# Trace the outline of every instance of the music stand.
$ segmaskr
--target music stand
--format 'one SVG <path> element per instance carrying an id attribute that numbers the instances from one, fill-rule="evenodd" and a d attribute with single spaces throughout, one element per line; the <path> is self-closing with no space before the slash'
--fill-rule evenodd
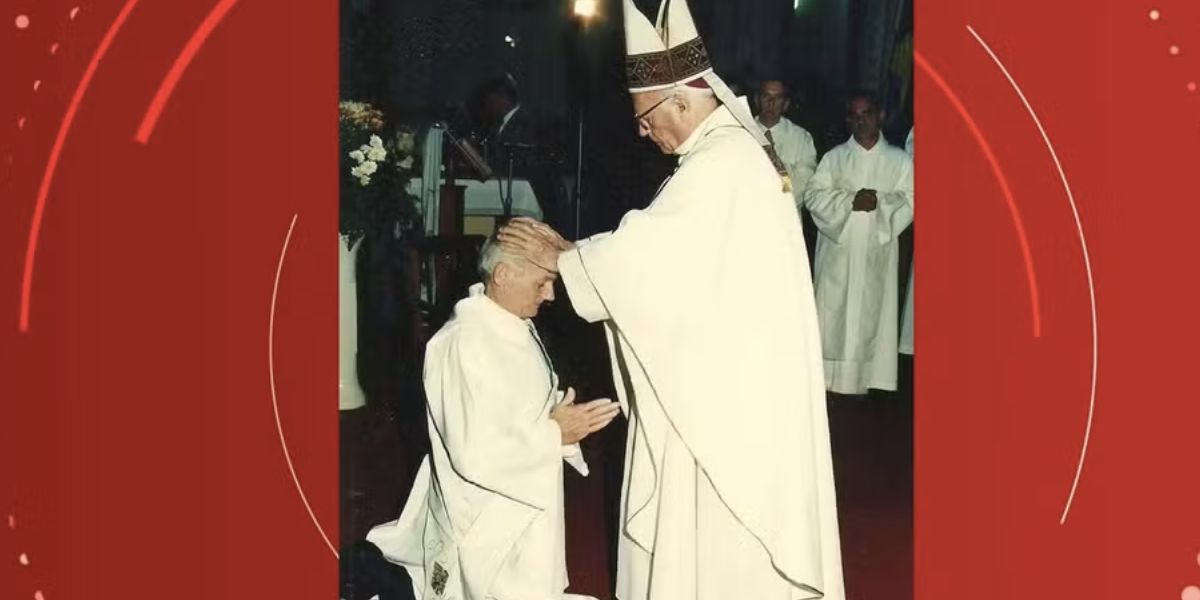
<path id="1" fill-rule="evenodd" d="M 491 178 L 494 172 L 470 142 L 465 140 L 461 140 L 454 135 L 445 123 L 436 123 L 434 126 L 443 130 L 446 139 L 449 140 L 450 144 L 469 165 L 476 179 L 481 182 Z M 447 175 L 453 175 L 452 172 Z"/>

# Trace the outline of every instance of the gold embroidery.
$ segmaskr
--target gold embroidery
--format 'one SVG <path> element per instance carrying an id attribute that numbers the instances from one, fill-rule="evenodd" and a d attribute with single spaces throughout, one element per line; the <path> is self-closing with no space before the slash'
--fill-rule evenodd
<path id="1" fill-rule="evenodd" d="M 627 56 L 625 65 L 629 86 L 634 89 L 675 83 L 701 73 L 712 67 L 702 40 L 698 37 L 666 51 L 631 55 Z"/>
<path id="2" fill-rule="evenodd" d="M 443 595 L 448 578 L 448 573 L 444 567 L 439 563 L 434 562 L 434 566 L 431 583 L 434 591 L 439 597 Z"/>
<path id="3" fill-rule="evenodd" d="M 780 176 L 783 183 L 783 192 L 791 193 L 793 190 L 793 184 L 784 164 L 778 155 L 773 144 L 773 140 L 770 134 L 770 131 L 766 131 L 766 137 L 771 143 L 763 147 L 771 162 Z"/>

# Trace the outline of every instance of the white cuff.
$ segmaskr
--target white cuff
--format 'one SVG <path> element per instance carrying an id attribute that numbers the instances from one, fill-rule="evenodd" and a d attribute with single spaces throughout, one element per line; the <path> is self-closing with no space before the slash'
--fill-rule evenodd
<path id="1" fill-rule="evenodd" d="M 589 471 L 588 466 L 583 456 L 582 450 L 578 443 L 567 445 L 562 445 L 562 456 L 564 460 L 583 476 L 589 476 Z"/>

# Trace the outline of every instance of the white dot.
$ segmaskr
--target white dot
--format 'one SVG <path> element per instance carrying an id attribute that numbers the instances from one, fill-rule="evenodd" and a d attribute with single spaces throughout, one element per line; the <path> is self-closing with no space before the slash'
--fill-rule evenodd
<path id="1" fill-rule="evenodd" d="M 69 18 L 70 20 L 74 20 L 80 9 L 78 6 L 73 8 L 72 8 L 69 14 Z"/>
<path id="2" fill-rule="evenodd" d="M 36 80 L 33 84 L 33 90 L 36 91 L 40 88 L 41 82 L 40 80 Z"/>
<path id="3" fill-rule="evenodd" d="M 16 528 L 16 524 L 15 515 L 9 514 L 7 519 L 8 525 L 10 529 L 14 529 Z"/>
<path id="4" fill-rule="evenodd" d="M 35 592 L 34 597 L 35 600 L 45 600 L 44 597 L 43 593 L 39 590 Z"/>
<path id="5" fill-rule="evenodd" d="M 1189 586 L 1184 588 L 1181 594 L 1181 600 L 1200 600 L 1200 587 L 1194 586 Z"/>
<path id="6" fill-rule="evenodd" d="M 59 45 L 58 43 L 53 43 L 50 47 L 49 52 L 51 55 L 55 55 L 58 51 Z"/>
<path id="7" fill-rule="evenodd" d="M 1172 55 L 1177 55 L 1180 53 L 1180 49 L 1178 45 L 1173 45 L 1169 47 L 1169 53 Z"/>
<path id="8" fill-rule="evenodd" d="M 26 119 L 25 117 L 20 117 L 17 124 L 18 128 L 19 129 L 23 129 L 24 125 L 25 125 Z"/>
<path id="9" fill-rule="evenodd" d="M 1149 12 L 1149 17 L 1150 19 L 1155 21 L 1159 20 L 1160 16 L 1160 12 L 1158 10 L 1154 9 Z"/>
<path id="10" fill-rule="evenodd" d="M 28 566 L 30 563 L 28 556 L 23 552 L 19 557 L 19 563 L 24 566 Z"/>
<path id="11" fill-rule="evenodd" d="M 15 20 L 15 24 L 18 29 L 26 29 L 30 24 L 30 18 L 26 15 L 22 14 L 17 16 Z"/>

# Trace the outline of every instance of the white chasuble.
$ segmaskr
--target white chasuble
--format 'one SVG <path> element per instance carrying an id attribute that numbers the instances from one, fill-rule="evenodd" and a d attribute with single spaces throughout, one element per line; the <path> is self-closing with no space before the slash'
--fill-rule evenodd
<path id="1" fill-rule="evenodd" d="M 679 148 L 680 165 L 647 209 L 629 212 L 616 231 L 587 240 L 559 256 L 560 273 L 577 314 L 591 321 L 606 320 L 617 392 L 630 421 L 618 543 L 617 595 L 621 600 L 844 599 L 844 593 L 818 328 L 802 230 L 795 204 L 762 149 L 723 106 L 705 120 Z"/>
<path id="2" fill-rule="evenodd" d="M 414 486 L 398 520 L 375 527 L 367 537 L 390 561 L 405 566 L 412 578 L 416 597 L 422 600 L 561 600 L 568 583 L 565 559 L 562 463 L 565 458 L 586 476 L 587 469 L 577 445 L 562 446 L 560 428 L 549 417 L 549 411 L 561 398 L 555 375 L 530 322 L 513 315 L 482 294 L 482 284 L 471 288 L 471 296 L 457 303 L 453 317 L 428 343 L 424 373 L 432 453 L 423 461 Z"/>
<path id="3" fill-rule="evenodd" d="M 814 267 L 818 312 L 821 325 L 826 384 L 831 391 L 846 394 L 864 394 L 868 388 L 896 390 L 899 310 L 898 282 L 899 234 L 913 222 L 913 181 L 911 157 L 902 149 L 889 145 L 882 137 L 869 151 L 852 138 L 824 155 L 805 193 L 805 203 L 819 231 Z M 851 211 L 854 197 L 860 189 L 875 189 L 878 203 L 873 211 Z"/>

